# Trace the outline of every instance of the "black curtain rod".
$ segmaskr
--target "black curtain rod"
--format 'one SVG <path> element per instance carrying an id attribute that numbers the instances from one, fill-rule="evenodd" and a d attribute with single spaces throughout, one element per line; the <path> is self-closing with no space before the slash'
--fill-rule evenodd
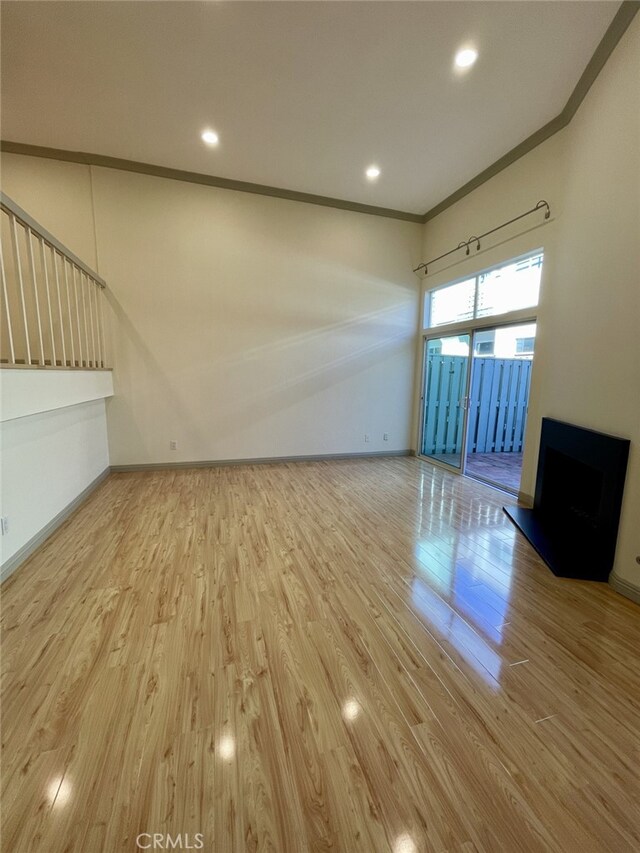
<path id="1" fill-rule="evenodd" d="M 540 200 L 533 208 L 486 232 L 478 236 L 473 235 L 468 240 L 460 242 L 456 247 L 433 259 L 421 264 L 412 271 L 416 273 L 423 269 L 426 275 L 428 269 L 428 265 L 432 264 L 458 251 L 463 247 L 466 247 L 466 255 L 470 255 L 470 245 L 476 243 L 476 251 L 480 249 L 480 240 L 513 223 L 539 210 L 545 208 L 545 220 L 550 219 L 550 208 L 548 203 L 544 200 Z"/>

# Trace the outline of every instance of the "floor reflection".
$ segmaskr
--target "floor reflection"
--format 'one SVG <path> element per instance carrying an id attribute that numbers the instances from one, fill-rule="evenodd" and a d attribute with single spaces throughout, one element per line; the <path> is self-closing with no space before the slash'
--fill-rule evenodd
<path id="1" fill-rule="evenodd" d="M 236 750 L 236 745 L 235 738 L 230 735 L 223 735 L 218 742 L 218 753 L 221 759 L 225 762 L 231 761 L 234 758 Z"/>
<path id="2" fill-rule="evenodd" d="M 462 617 L 425 583 L 416 577 L 412 585 L 412 602 L 422 615 L 435 627 L 439 634 L 447 640 L 491 687 L 498 687 L 502 661 L 500 655 L 491 648 Z"/>
<path id="3" fill-rule="evenodd" d="M 453 601 L 459 610 L 463 613 L 490 639 L 499 644 L 501 643 L 509 606 L 508 600 L 499 596 L 490 588 L 484 584 L 469 585 L 464 583 L 465 569 L 460 569 L 455 573 Z"/>
<path id="4" fill-rule="evenodd" d="M 393 853 L 417 853 L 418 849 L 412 837 L 407 833 L 402 833 L 394 842 Z"/>
<path id="5" fill-rule="evenodd" d="M 476 497 L 461 503 L 455 492 L 456 484 L 448 478 L 437 485 L 429 474 L 423 473 L 420 485 L 420 503 L 414 552 L 416 575 L 412 581 L 412 603 L 426 621 L 436 629 L 440 638 L 446 639 L 487 682 L 494 686 L 499 681 L 502 659 L 499 648 L 509 619 L 512 575 L 515 553 L 515 534 L 500 505 Z"/>
<path id="6" fill-rule="evenodd" d="M 68 803 L 71 798 L 72 792 L 70 781 L 61 776 L 52 780 L 47 789 L 47 796 L 52 808 L 62 808 Z"/>
<path id="7" fill-rule="evenodd" d="M 354 699 L 349 699 L 342 705 L 342 716 L 345 721 L 350 722 L 354 720 L 359 716 L 361 709 L 360 704 Z"/>

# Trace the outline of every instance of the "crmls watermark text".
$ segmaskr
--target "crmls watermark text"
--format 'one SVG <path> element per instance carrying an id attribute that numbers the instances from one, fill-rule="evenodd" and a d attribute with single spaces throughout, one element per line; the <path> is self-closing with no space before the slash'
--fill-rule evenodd
<path id="1" fill-rule="evenodd" d="M 147 850 L 201 850 L 204 846 L 204 837 L 202 833 L 196 833 L 193 835 L 179 833 L 175 835 L 159 833 L 141 833 L 136 838 L 136 847 Z"/>

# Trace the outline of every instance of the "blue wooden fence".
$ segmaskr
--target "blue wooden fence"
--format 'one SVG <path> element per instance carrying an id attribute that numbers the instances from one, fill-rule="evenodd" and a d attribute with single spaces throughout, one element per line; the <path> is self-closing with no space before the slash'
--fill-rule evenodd
<path id="1" fill-rule="evenodd" d="M 472 361 L 467 452 L 521 452 L 524 438 L 532 362 L 528 359 L 476 358 Z M 428 355 L 426 381 L 422 452 L 428 455 L 458 453 L 462 452 L 464 413 L 461 402 L 466 392 L 467 357 L 461 356 Z"/>

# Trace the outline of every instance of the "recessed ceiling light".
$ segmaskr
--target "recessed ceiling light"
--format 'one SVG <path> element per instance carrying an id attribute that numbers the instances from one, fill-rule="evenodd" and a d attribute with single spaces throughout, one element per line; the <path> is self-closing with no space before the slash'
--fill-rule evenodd
<path id="1" fill-rule="evenodd" d="M 465 48 L 457 51 L 455 58 L 455 63 L 457 67 L 463 69 L 471 67 L 475 62 L 478 56 L 478 51 L 473 48 Z"/>
<path id="2" fill-rule="evenodd" d="M 374 180 L 378 178 L 380 174 L 380 169 L 376 166 L 372 165 L 366 169 L 366 177 L 370 180 Z"/>
<path id="3" fill-rule="evenodd" d="M 213 146 L 218 144 L 219 140 L 218 134 L 211 130 L 205 130 L 201 135 L 202 140 L 207 144 Z"/>

